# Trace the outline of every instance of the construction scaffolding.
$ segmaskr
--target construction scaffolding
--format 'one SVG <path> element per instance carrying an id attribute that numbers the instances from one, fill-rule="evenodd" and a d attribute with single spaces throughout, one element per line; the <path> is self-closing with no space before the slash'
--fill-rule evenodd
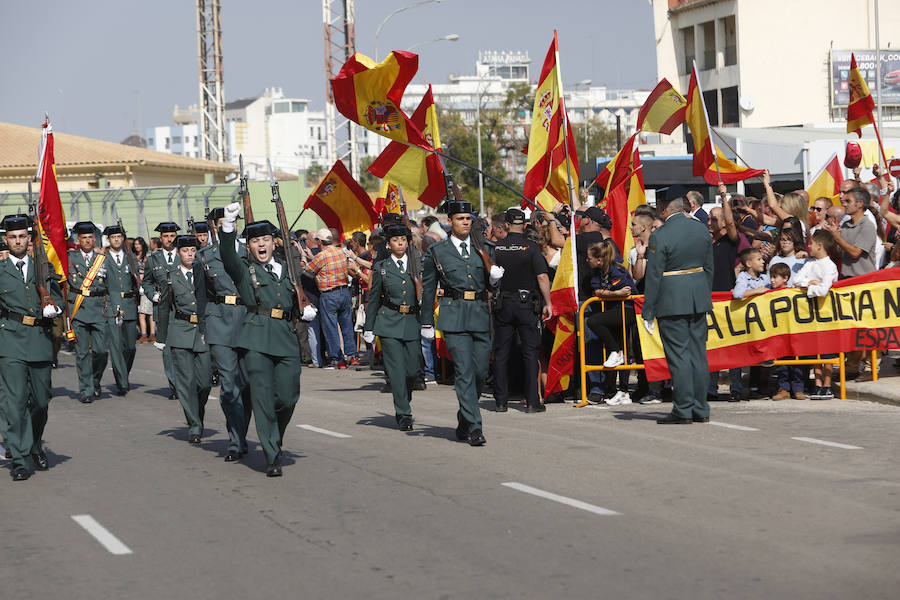
<path id="1" fill-rule="evenodd" d="M 228 154 L 226 146 L 224 72 L 223 64 L 221 6 L 220 0 L 197 0 L 199 76 L 199 129 L 200 139 L 199 148 L 200 158 L 222 162 L 227 162 Z"/>
<path id="2" fill-rule="evenodd" d="M 337 114 L 331 86 L 331 79 L 337 75 L 341 67 L 355 52 L 355 15 L 354 0 L 323 0 L 324 48 L 326 92 L 326 126 L 328 163 L 332 164 L 338 159 L 343 160 L 348 167 L 354 179 L 358 180 L 360 173 L 360 162 L 357 125 Z"/>

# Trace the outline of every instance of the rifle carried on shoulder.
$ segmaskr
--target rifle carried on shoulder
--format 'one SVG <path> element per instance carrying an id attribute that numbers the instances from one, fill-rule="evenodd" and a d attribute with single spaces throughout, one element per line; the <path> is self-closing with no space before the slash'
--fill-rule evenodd
<path id="1" fill-rule="evenodd" d="M 418 248 L 410 241 L 407 248 L 409 271 L 414 283 L 417 301 L 421 303 L 422 293 L 422 258 Z M 407 208 L 400 186 L 397 186 L 403 224 L 407 229 L 411 231 Z"/>
<path id="2" fill-rule="evenodd" d="M 136 284 L 136 288 L 139 288 L 141 283 L 141 279 L 140 270 L 137 259 L 131 247 L 129 247 L 127 243 L 123 241 L 123 249 L 125 253 L 126 262 L 134 278 Z M 116 221 L 118 226 L 122 231 L 123 238 L 127 239 L 127 235 L 124 228 L 122 220 L 116 214 Z M 137 292 L 135 296 L 136 302 L 139 302 L 140 298 L 139 289 L 134 290 Z"/>
<path id="3" fill-rule="evenodd" d="M 239 192 L 241 196 L 241 200 L 243 205 L 244 215 L 243 215 L 246 223 L 250 223 L 254 221 L 250 196 L 246 173 L 244 171 L 242 154 L 239 154 Z"/>
<path id="4" fill-rule="evenodd" d="M 50 305 L 56 306 L 47 288 L 47 283 L 50 278 L 50 263 L 44 247 L 43 242 L 37 206 L 37 202 L 33 197 L 31 181 L 28 181 L 28 199 L 29 215 L 33 224 L 32 233 L 34 272 L 35 285 L 40 297 L 42 309 Z"/>
<path id="5" fill-rule="evenodd" d="M 299 275 L 296 271 L 294 263 L 291 257 L 291 245 L 290 232 L 282 199 L 280 195 L 279 184 L 275 179 L 273 170 L 270 162 L 267 158 L 267 165 L 269 173 L 272 196 L 272 201 L 275 205 L 276 213 L 285 255 L 285 263 L 287 268 L 288 276 L 293 286 L 297 303 L 297 318 L 299 318 L 303 310 L 310 302 L 305 293 L 300 282 Z"/>
<path id="6" fill-rule="evenodd" d="M 208 224 L 210 240 L 214 244 L 218 244 L 217 229 L 216 225 L 210 216 L 210 211 L 206 211 L 205 220 Z"/>
<path id="7" fill-rule="evenodd" d="M 485 222 L 481 215 L 473 219 L 470 230 L 470 236 L 473 249 L 478 253 L 482 260 L 485 272 L 486 284 L 489 277 L 491 267 L 494 266 L 494 262 L 488 254 L 485 248 L 486 242 L 484 234 Z M 445 177 L 445 182 L 448 198 L 452 192 L 455 201 L 459 202 L 463 201 L 458 187 L 455 183 L 449 170 L 445 169 L 444 173 Z"/>

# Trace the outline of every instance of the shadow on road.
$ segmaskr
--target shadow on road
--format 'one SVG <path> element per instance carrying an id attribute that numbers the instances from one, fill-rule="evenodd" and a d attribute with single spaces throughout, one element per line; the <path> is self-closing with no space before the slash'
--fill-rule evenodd
<path id="1" fill-rule="evenodd" d="M 406 435 L 411 436 L 429 437 L 449 440 L 457 442 L 454 428 L 424 425 L 415 422 L 414 419 L 413 430 L 408 432 L 401 432 Z M 360 420 L 355 423 L 361 425 L 379 427 L 392 430 L 400 433 L 394 415 L 383 413 L 377 416 L 367 417 Z"/>

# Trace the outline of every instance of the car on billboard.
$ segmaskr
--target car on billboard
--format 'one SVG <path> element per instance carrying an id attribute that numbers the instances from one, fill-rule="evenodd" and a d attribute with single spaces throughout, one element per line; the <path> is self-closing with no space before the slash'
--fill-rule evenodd
<path id="1" fill-rule="evenodd" d="M 884 77 L 884 85 L 895 88 L 900 88 L 900 70 L 896 70 L 886 74 Z"/>

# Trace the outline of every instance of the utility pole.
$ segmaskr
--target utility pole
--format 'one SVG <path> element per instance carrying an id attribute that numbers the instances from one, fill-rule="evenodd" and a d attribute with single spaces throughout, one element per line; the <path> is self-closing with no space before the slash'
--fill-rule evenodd
<path id="1" fill-rule="evenodd" d="M 221 4 L 220 0 L 197 0 L 198 46 L 199 68 L 199 153 L 201 158 L 222 162 L 229 160 L 226 146 L 224 77 L 222 41 Z"/>
<path id="2" fill-rule="evenodd" d="M 340 159 L 346 162 L 352 175 L 358 181 L 360 173 L 360 162 L 357 125 L 351 121 L 342 117 L 338 118 L 330 81 L 339 73 L 341 67 L 355 52 L 355 13 L 354 0 L 322 0 L 323 17 L 326 95 L 326 124 L 327 152 L 329 165 Z"/>

